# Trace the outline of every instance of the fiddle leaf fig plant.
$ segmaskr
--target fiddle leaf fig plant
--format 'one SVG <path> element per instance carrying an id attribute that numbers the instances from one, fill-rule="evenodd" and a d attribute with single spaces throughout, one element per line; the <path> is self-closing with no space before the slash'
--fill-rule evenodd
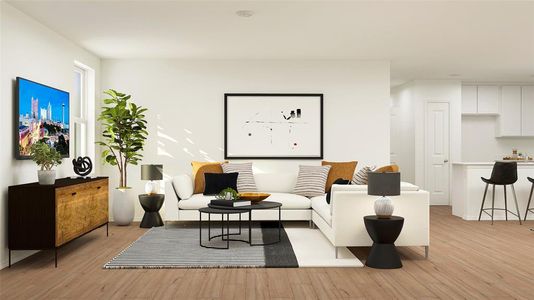
<path id="1" fill-rule="evenodd" d="M 44 142 L 40 141 L 30 146 L 30 157 L 37 165 L 41 167 L 41 170 L 48 170 L 46 171 L 52 170 L 53 167 L 61 164 L 62 163 L 61 159 L 61 155 L 56 149 L 51 147 Z"/>
<path id="2" fill-rule="evenodd" d="M 111 89 L 104 92 L 108 97 L 102 101 L 107 105 L 103 107 L 98 119 L 102 125 L 102 135 L 103 139 L 96 143 L 105 148 L 102 152 L 102 157 L 105 163 L 109 164 L 118 168 L 120 175 L 119 189 L 124 188 L 128 188 L 127 181 L 127 169 L 128 165 L 137 165 L 143 156 L 142 153 L 148 134 L 147 129 L 147 123 L 144 113 L 148 110 L 130 101 L 131 95 L 127 95 Z"/>

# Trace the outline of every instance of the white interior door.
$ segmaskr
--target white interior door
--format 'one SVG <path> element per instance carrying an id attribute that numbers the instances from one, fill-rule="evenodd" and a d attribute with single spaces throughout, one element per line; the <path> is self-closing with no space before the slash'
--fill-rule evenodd
<path id="1" fill-rule="evenodd" d="M 450 167 L 449 158 L 449 103 L 435 102 L 430 102 L 427 104 L 426 119 L 426 144 L 425 159 L 426 173 L 425 184 L 426 188 L 430 193 L 430 205 L 449 205 L 449 171 Z"/>

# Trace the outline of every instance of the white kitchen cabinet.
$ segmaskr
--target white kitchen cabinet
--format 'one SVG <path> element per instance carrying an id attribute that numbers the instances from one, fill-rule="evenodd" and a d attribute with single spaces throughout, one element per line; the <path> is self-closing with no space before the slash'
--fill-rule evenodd
<path id="1" fill-rule="evenodd" d="M 497 136 L 521 136 L 521 90 L 521 86 L 502 86 L 501 91 L 500 111 L 498 131 Z"/>
<path id="2" fill-rule="evenodd" d="M 477 112 L 477 86 L 462 86 L 462 113 L 465 114 L 476 114 Z"/>
<path id="3" fill-rule="evenodd" d="M 521 136 L 534 136 L 534 86 L 521 86 L 522 93 L 521 114 Z"/>
<path id="4" fill-rule="evenodd" d="M 487 86 L 478 86 L 477 93 L 477 113 L 482 114 L 499 114 L 499 86 Z"/>

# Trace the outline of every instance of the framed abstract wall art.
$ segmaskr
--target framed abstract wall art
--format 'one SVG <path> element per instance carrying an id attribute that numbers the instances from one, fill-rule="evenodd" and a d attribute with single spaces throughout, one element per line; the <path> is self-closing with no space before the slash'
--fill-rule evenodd
<path id="1" fill-rule="evenodd" d="M 224 150 L 226 159 L 323 159 L 323 94 L 225 94 L 224 104 L 225 118 L 225 143 Z"/>

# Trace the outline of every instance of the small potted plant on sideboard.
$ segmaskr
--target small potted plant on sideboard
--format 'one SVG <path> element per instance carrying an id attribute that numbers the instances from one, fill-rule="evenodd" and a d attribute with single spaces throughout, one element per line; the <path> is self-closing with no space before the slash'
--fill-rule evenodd
<path id="1" fill-rule="evenodd" d="M 33 161 L 42 168 L 38 172 L 38 178 L 39 184 L 44 185 L 54 185 L 56 177 L 56 172 L 52 168 L 57 165 L 61 164 L 61 154 L 55 149 L 51 147 L 44 142 L 41 141 L 36 143 L 31 146 L 30 151 L 30 156 Z"/>
<path id="2" fill-rule="evenodd" d="M 130 101 L 131 96 L 111 89 L 104 92 L 109 97 L 103 100 L 106 105 L 103 107 L 98 120 L 102 122 L 102 135 L 103 139 L 97 143 L 105 148 L 102 152 L 102 157 L 105 163 L 116 166 L 119 172 L 119 185 L 115 190 L 113 197 L 112 210 L 114 221 L 117 225 L 129 225 L 133 220 L 135 211 L 134 208 L 134 197 L 132 188 L 128 186 L 128 174 L 127 169 L 129 165 L 137 165 L 141 159 L 144 146 L 148 133 L 146 129 L 146 122 L 144 113 L 147 109 L 137 105 Z"/>

